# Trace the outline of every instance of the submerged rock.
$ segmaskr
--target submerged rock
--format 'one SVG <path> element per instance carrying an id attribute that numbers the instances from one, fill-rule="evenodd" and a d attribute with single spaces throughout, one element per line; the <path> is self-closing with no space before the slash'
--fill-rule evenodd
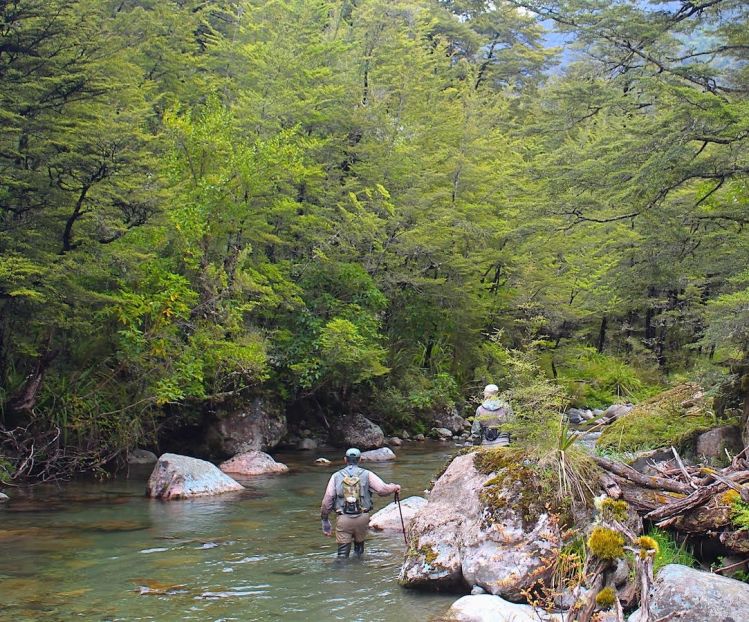
<path id="1" fill-rule="evenodd" d="M 244 487 L 225 474 L 214 465 L 206 461 L 176 454 L 166 453 L 160 457 L 149 479 L 146 490 L 146 496 L 164 499 L 179 499 L 220 494 L 227 492 L 243 490 Z"/>
<path id="2" fill-rule="evenodd" d="M 679 620 L 679 622 L 743 622 L 749 618 L 749 585 L 740 581 L 674 564 L 662 567 L 651 590 L 651 610 L 652 620 Z M 642 619 L 640 610 L 636 610 L 629 618 L 629 622 L 638 622 Z"/>
<path id="3" fill-rule="evenodd" d="M 559 614 L 548 614 L 543 610 L 524 604 L 516 604 L 507 601 L 498 596 L 482 594 L 461 597 L 452 605 L 443 619 L 448 622 L 562 622 L 565 617 Z"/>
<path id="4" fill-rule="evenodd" d="M 327 465 L 331 463 L 331 461 L 330 460 L 323 457 L 319 457 L 313 462 L 318 465 Z"/>
<path id="5" fill-rule="evenodd" d="M 252 451 L 240 454 L 222 463 L 219 468 L 226 473 L 249 476 L 277 473 L 283 473 L 288 471 L 288 467 L 284 464 L 276 462 L 270 455 L 259 451 Z"/>
<path id="6" fill-rule="evenodd" d="M 337 446 L 344 447 L 356 447 L 360 449 L 375 449 L 383 446 L 385 439 L 384 433 L 380 427 L 360 414 L 355 414 L 344 417 L 341 421 L 340 425 L 334 428 L 331 432 L 331 441 Z"/>
<path id="7" fill-rule="evenodd" d="M 371 516 L 369 525 L 370 529 L 377 531 L 392 532 L 402 532 L 403 527 L 401 523 L 400 513 L 396 502 L 392 502 Z M 413 496 L 401 500 L 401 508 L 404 522 L 407 530 L 418 511 L 427 504 L 427 499 L 417 496 Z"/>
<path id="8" fill-rule="evenodd" d="M 1 503 L 9 501 L 9 497 L 5 494 L 1 492 L 0 493 L 0 503 Z"/>
<path id="9" fill-rule="evenodd" d="M 363 452 L 361 456 L 361 461 L 366 462 L 381 462 L 395 460 L 396 456 L 392 450 L 386 447 L 381 447 L 383 448 Z"/>
<path id="10" fill-rule="evenodd" d="M 545 560 L 558 551 L 561 542 L 557 525 L 544 510 L 543 501 L 531 485 L 530 470 L 514 462 L 519 455 L 512 449 L 488 449 L 456 457 L 435 484 L 429 496 L 428 504 L 417 513 L 410 529 L 410 546 L 399 576 L 400 583 L 407 587 L 438 590 L 445 589 L 464 589 L 477 584 L 488 592 L 515 601 L 523 601 L 524 593 L 549 573 Z M 493 473 L 480 472 L 474 462 L 476 457 L 489 462 L 497 461 L 497 466 Z"/>

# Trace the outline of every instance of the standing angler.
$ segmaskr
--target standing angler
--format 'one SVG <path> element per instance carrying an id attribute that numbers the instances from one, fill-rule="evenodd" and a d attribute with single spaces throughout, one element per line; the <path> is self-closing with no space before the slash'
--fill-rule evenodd
<path id="1" fill-rule="evenodd" d="M 372 508 L 372 492 L 376 492 L 380 497 L 400 492 L 401 486 L 393 483 L 387 484 L 374 473 L 358 466 L 361 456 L 360 449 L 350 448 L 345 453 L 346 466 L 331 476 L 322 501 L 321 508 L 322 531 L 325 536 L 332 536 L 332 527 L 328 517 L 331 511 L 335 511 L 337 515 L 335 531 L 338 548 L 337 553 L 338 557 L 349 557 L 353 541 L 355 555 L 360 558 L 364 550 L 364 542 L 368 533 L 369 513 Z"/>
<path id="2" fill-rule="evenodd" d="M 484 402 L 477 408 L 471 430 L 471 436 L 474 443 L 486 446 L 507 446 L 510 442 L 510 433 L 502 429 L 503 425 L 513 420 L 513 412 L 511 406 L 506 402 L 498 397 L 498 385 L 490 384 L 484 388 Z"/>

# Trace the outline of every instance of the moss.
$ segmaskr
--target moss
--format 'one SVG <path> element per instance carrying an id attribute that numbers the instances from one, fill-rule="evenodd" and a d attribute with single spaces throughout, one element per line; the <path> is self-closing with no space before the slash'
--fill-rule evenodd
<path id="1" fill-rule="evenodd" d="M 591 554 L 600 559 L 611 560 L 620 558 L 624 556 L 624 538 L 622 534 L 612 529 L 600 526 L 596 526 L 593 530 L 588 540 L 588 547 Z"/>
<path id="2" fill-rule="evenodd" d="M 524 526 L 531 524 L 543 513 L 553 505 L 548 495 L 544 494 L 541 480 L 533 462 L 524 458 L 524 454 L 519 448 L 491 448 L 478 451 L 474 458 L 474 465 L 481 474 L 496 474 L 485 483 L 478 496 L 486 509 L 485 520 L 489 524 L 503 519 L 503 510 L 511 504 L 513 509 L 519 512 Z"/>
<path id="3" fill-rule="evenodd" d="M 739 495 L 732 503 L 731 522 L 741 530 L 749 530 L 749 503 L 744 502 Z"/>
<path id="4" fill-rule="evenodd" d="M 694 384 L 684 384 L 662 393 L 639 404 L 629 413 L 606 428 L 597 443 L 599 450 L 617 452 L 634 452 L 672 445 L 681 448 L 688 444 L 696 435 L 715 427 L 716 418 L 712 410 L 712 400 L 705 397 L 694 399 L 700 388 Z"/>
<path id="5" fill-rule="evenodd" d="M 658 542 L 652 537 L 644 535 L 635 539 L 633 543 L 636 547 L 640 548 L 640 557 L 644 559 L 649 551 L 654 551 L 655 556 L 659 554 L 660 550 Z"/>
<path id="6" fill-rule="evenodd" d="M 629 506 L 627 502 L 623 500 L 618 500 L 607 497 L 601 501 L 601 512 L 605 518 L 622 522 L 626 521 L 628 517 L 628 510 Z"/>
<path id="7" fill-rule="evenodd" d="M 603 609 L 609 609 L 613 606 L 616 601 L 616 591 L 610 586 L 606 586 L 597 593 L 596 598 L 596 602 L 597 606 Z"/>
<path id="8" fill-rule="evenodd" d="M 734 502 L 741 499 L 740 495 L 736 490 L 730 489 L 724 493 L 720 497 L 720 502 L 724 505 L 733 505 Z"/>

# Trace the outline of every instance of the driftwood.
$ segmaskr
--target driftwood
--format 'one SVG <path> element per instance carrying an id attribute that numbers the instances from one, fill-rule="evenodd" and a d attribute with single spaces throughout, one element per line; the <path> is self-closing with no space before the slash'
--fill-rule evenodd
<path id="1" fill-rule="evenodd" d="M 749 555 L 749 532 L 737 530 L 731 521 L 735 508 L 734 503 L 737 497 L 749 503 L 749 460 L 741 454 L 733 459 L 731 465 L 723 469 L 714 469 L 696 466 L 685 466 L 676 450 L 672 448 L 674 459 L 665 464 L 655 465 L 658 476 L 645 475 L 624 464 L 603 458 L 595 458 L 596 462 L 605 471 L 600 480 L 605 490 L 613 492 L 610 496 L 626 500 L 644 519 L 652 521 L 661 527 L 672 527 L 684 533 L 716 536 L 728 549 L 740 554 Z"/>

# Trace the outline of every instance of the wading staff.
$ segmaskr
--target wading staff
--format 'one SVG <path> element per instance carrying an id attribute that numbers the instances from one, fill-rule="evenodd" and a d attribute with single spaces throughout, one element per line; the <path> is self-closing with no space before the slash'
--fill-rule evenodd
<path id="1" fill-rule="evenodd" d="M 405 525 L 402 512 L 400 501 L 399 493 L 395 491 L 394 497 L 398 507 L 401 522 L 402 526 L 404 541 L 407 549 L 408 547 L 408 541 L 407 539 Z"/>

